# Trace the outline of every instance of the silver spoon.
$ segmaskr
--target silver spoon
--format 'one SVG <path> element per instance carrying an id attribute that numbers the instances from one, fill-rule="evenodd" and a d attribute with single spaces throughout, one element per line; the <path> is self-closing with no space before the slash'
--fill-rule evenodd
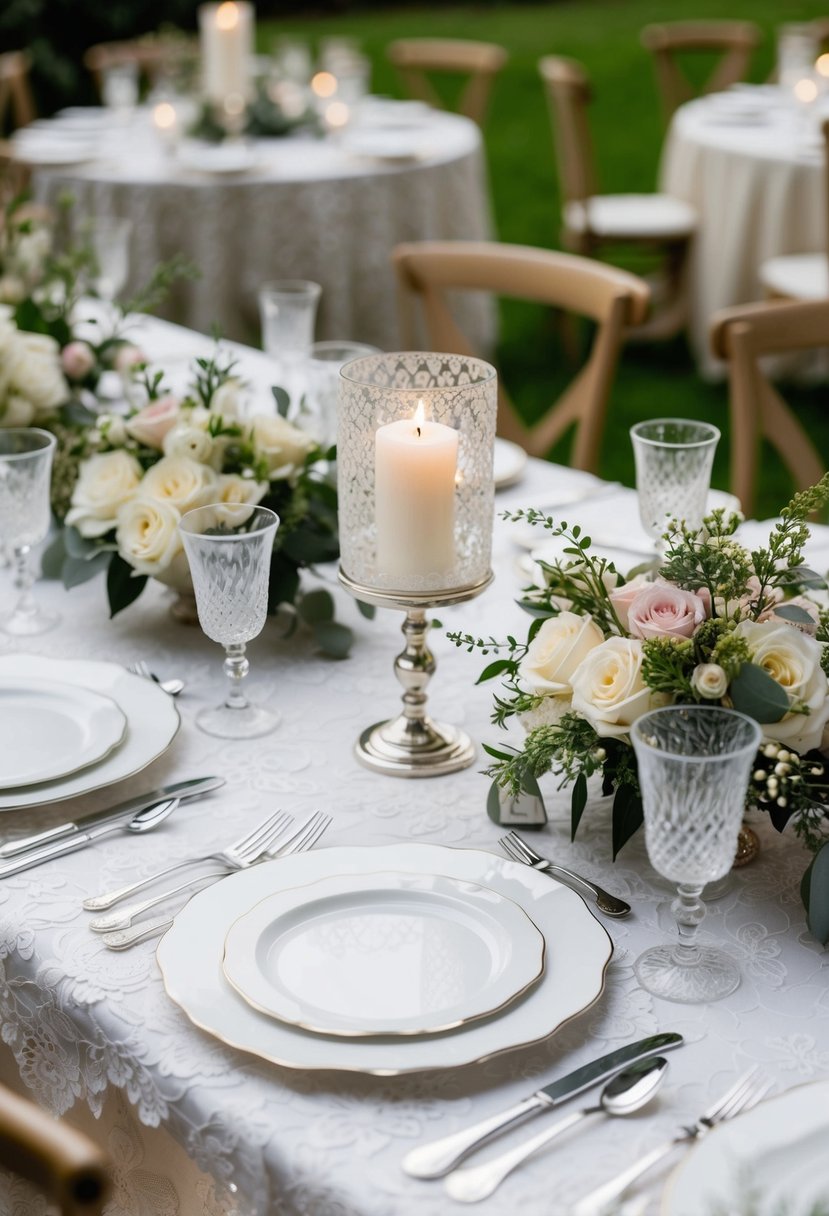
<path id="1" fill-rule="evenodd" d="M 469 1203 L 476 1202 L 490 1196 L 505 1178 L 522 1162 L 565 1131 L 592 1115 L 602 1113 L 614 1116 L 623 1116 L 637 1111 L 651 1099 L 661 1085 L 668 1063 L 664 1057 L 652 1057 L 633 1065 L 610 1080 L 602 1090 L 597 1104 L 566 1117 L 519 1146 L 477 1167 L 461 1168 L 450 1173 L 445 1180 L 445 1189 L 453 1199 Z"/>

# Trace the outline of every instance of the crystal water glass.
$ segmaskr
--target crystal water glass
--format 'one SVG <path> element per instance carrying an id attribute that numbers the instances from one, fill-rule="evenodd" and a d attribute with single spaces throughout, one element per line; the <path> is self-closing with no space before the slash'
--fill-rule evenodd
<path id="1" fill-rule="evenodd" d="M 634 454 L 640 519 L 645 530 L 654 540 L 657 558 L 660 562 L 664 552 L 663 535 L 669 520 L 677 519 L 693 529 L 700 527 L 705 514 L 715 450 L 720 437 L 720 430 L 711 424 L 687 420 L 663 418 L 640 423 L 632 427 L 630 431 Z"/>
<path id="2" fill-rule="evenodd" d="M 719 948 L 697 944 L 698 928 L 706 912 L 700 896 L 705 885 L 724 876 L 733 864 L 743 814 L 749 778 L 763 734 L 758 724 L 746 715 L 718 706 L 669 706 L 646 713 L 634 723 L 631 734 L 636 756 L 644 810 L 646 846 L 651 864 L 660 875 L 677 884 L 678 896 L 671 906 L 680 932 L 677 944 L 654 947 L 644 952 L 635 962 L 635 973 L 644 989 L 664 999 L 687 1003 L 700 1003 L 720 999 L 736 989 L 741 977 L 735 961 Z"/>
<path id="3" fill-rule="evenodd" d="M 268 356 L 278 365 L 277 383 L 287 391 L 292 401 L 297 397 L 300 384 L 302 360 L 308 355 L 313 342 L 317 310 L 322 290 L 320 284 L 305 280 L 283 280 L 264 283 L 258 293 L 263 348 Z"/>
<path id="4" fill-rule="evenodd" d="M 201 711 L 196 720 L 199 727 L 208 734 L 226 738 L 250 738 L 270 733 L 279 723 L 278 715 L 248 701 L 243 690 L 243 682 L 249 671 L 249 661 L 245 656 L 246 644 L 260 633 L 266 620 L 271 556 L 279 518 L 272 510 L 247 504 L 213 504 L 194 509 L 183 516 L 179 528 L 191 571 L 200 626 L 207 636 L 224 647 L 226 654 L 224 669 L 227 680 L 227 693 L 223 705 Z"/>
<path id="5" fill-rule="evenodd" d="M 0 428 L 0 531 L 4 548 L 12 557 L 15 569 L 14 584 L 19 596 L 11 615 L 1 622 L 3 631 L 14 636 L 27 636 L 40 634 L 54 627 L 60 620 L 60 616 L 39 606 L 32 593 L 34 579 L 30 559 L 31 549 L 45 539 L 49 529 L 51 471 L 56 444 L 55 435 L 37 428 Z"/>
<path id="6" fill-rule="evenodd" d="M 376 347 L 354 342 L 332 340 L 313 343 L 304 365 L 305 378 L 304 411 L 303 424 L 322 447 L 326 448 L 335 443 L 337 434 L 338 404 L 341 368 L 353 359 L 381 353 Z"/>
<path id="7" fill-rule="evenodd" d="M 139 71 L 137 62 L 128 61 L 120 63 L 114 63 L 101 69 L 101 94 L 104 105 L 109 109 L 123 122 L 127 122 L 137 107 L 139 99 Z"/>
<path id="8" fill-rule="evenodd" d="M 99 297 L 111 305 L 126 285 L 129 271 L 129 250 L 132 227 L 131 221 L 124 219 L 100 217 L 86 220 L 83 226 L 83 232 L 93 259 L 92 284 Z"/>

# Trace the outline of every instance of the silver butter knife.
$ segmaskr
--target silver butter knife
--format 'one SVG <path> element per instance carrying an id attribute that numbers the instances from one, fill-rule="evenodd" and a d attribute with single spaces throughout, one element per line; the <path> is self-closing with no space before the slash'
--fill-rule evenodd
<path id="1" fill-rule="evenodd" d="M 91 827 L 130 818 L 140 810 L 164 799 L 176 797 L 182 801 L 202 796 L 223 786 L 225 782 L 224 778 L 212 776 L 173 783 L 82 818 L 76 821 L 70 821 L 27 837 L 16 839 L 0 846 L 0 861 L 40 849 L 45 845 L 85 832 Z"/>
<path id="2" fill-rule="evenodd" d="M 516 1105 L 457 1133 L 414 1149 L 403 1160 L 402 1167 L 409 1176 L 425 1179 L 438 1178 L 448 1173 L 460 1162 L 495 1136 L 544 1111 L 552 1108 L 604 1080 L 634 1062 L 683 1044 L 683 1036 L 678 1033 L 662 1033 L 627 1045 L 603 1056 L 540 1089 Z"/>

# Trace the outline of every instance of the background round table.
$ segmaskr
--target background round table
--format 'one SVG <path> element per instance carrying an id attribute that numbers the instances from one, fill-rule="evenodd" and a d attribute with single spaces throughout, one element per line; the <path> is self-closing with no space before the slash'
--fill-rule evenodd
<path id="1" fill-rule="evenodd" d="M 712 316 L 718 309 L 763 299 L 766 294 L 758 276 L 763 262 L 775 256 L 825 250 L 829 215 L 825 193 L 822 141 L 818 140 L 817 121 L 799 114 L 772 88 L 767 111 L 753 120 L 737 121 L 717 95 L 690 102 L 676 112 L 664 148 L 660 174 L 660 189 L 693 204 L 699 215 L 699 227 L 692 253 L 690 282 L 691 304 L 690 341 L 701 373 L 712 378 L 722 374 L 721 364 L 711 356 L 708 334 Z"/>
<path id="2" fill-rule="evenodd" d="M 364 341 L 389 350 L 399 346 L 395 284 L 389 256 L 397 242 L 427 239 L 488 239 L 490 215 L 479 129 L 458 115 L 427 111 L 419 120 L 416 156 L 378 160 L 351 153 L 336 140 L 293 137 L 256 141 L 256 166 L 241 174 L 206 173 L 185 168 L 160 145 L 145 114 L 138 115 L 128 130 L 106 132 L 95 161 L 64 168 L 37 166 L 33 172 L 34 194 L 41 201 L 54 203 L 69 190 L 77 213 L 128 218 L 133 222 L 130 280 L 123 297 L 145 282 L 156 263 L 182 253 L 199 267 L 200 279 L 176 284 L 160 314 L 207 334 L 216 324 L 226 337 L 251 342 L 259 333 L 257 290 L 267 279 L 308 278 L 323 285 L 316 337 Z M 492 303 L 480 295 L 460 300 L 458 318 L 473 342 L 486 352 L 495 338 Z M 60 131 L 60 119 L 49 125 Z"/>

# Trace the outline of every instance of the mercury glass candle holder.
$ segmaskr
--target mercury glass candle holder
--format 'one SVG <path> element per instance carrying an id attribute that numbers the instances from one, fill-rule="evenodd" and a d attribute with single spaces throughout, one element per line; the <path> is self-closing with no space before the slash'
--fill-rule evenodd
<path id="1" fill-rule="evenodd" d="M 491 583 L 491 547 L 494 504 L 493 455 L 497 406 L 497 376 L 491 365 L 473 357 L 429 352 L 404 352 L 368 356 L 348 362 L 341 370 L 337 449 L 341 562 L 339 580 L 359 601 L 404 610 L 405 648 L 395 661 L 395 673 L 404 690 L 401 714 L 364 730 L 355 748 L 358 759 L 372 769 L 396 776 L 433 776 L 467 767 L 475 757 L 474 744 L 461 729 L 433 722 L 426 712 L 426 688 L 436 666 L 427 644 L 427 610 L 472 599 Z"/>

